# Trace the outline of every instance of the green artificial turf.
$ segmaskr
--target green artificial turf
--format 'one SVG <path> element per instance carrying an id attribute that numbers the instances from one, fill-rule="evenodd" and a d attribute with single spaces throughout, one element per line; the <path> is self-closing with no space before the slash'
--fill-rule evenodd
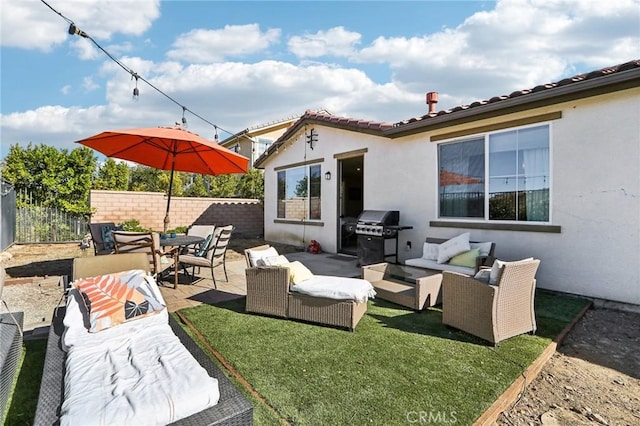
<path id="1" fill-rule="evenodd" d="M 468 334 L 443 326 L 441 311 L 437 309 L 414 312 L 380 300 L 371 301 L 366 314 L 353 332 L 317 325 L 244 313 L 244 298 L 213 306 L 204 305 L 180 311 L 225 358 L 277 411 L 280 417 L 296 425 L 339 424 L 374 424 L 385 425 L 415 423 L 421 421 L 470 424 L 482 414 L 511 383 L 536 359 L 552 340 L 589 302 L 585 300 L 538 291 L 536 299 L 538 330 L 537 335 L 522 335 L 504 341 L 496 348 Z M 254 419 L 255 425 L 276 424 L 280 420 L 252 397 L 256 412 Z"/>
<path id="2" fill-rule="evenodd" d="M 23 351 L 18 368 L 18 372 L 8 403 L 3 424 L 7 426 L 20 425 L 32 425 L 35 415 L 46 351 L 47 339 L 41 340 L 32 340 L 24 341 L 23 346 Z"/>

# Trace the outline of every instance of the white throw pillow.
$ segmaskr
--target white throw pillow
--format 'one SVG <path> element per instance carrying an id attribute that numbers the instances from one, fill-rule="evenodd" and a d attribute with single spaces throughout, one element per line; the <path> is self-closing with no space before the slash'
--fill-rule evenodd
<path id="1" fill-rule="evenodd" d="M 465 233 L 453 238 L 439 245 L 438 257 L 437 258 L 437 263 L 441 264 L 447 262 L 450 258 L 459 254 L 470 250 L 469 237 L 470 239 L 470 233 Z"/>
<path id="2" fill-rule="evenodd" d="M 248 250 L 250 263 L 253 266 L 265 266 L 259 264 L 259 261 L 267 257 L 276 257 L 279 255 L 277 251 L 274 247 L 268 247 L 270 248 L 259 250 Z"/>
<path id="3" fill-rule="evenodd" d="M 259 260 L 259 262 L 263 264 L 258 266 L 280 266 L 285 265 L 289 263 L 288 259 L 283 255 L 280 255 L 276 256 L 265 257 Z"/>
<path id="4" fill-rule="evenodd" d="M 493 284 L 493 285 L 497 284 L 501 269 L 506 264 L 516 263 L 530 261 L 534 259 L 531 256 L 530 258 L 526 258 L 518 261 L 510 262 L 503 261 L 496 259 L 492 267 L 489 280 L 489 284 Z"/>
<path id="5" fill-rule="evenodd" d="M 488 256 L 490 252 L 491 248 L 492 242 L 484 242 L 480 243 L 470 243 L 471 250 L 472 249 L 480 248 L 480 256 Z"/>
<path id="6" fill-rule="evenodd" d="M 427 243 L 425 242 L 423 245 L 423 251 L 422 258 L 429 260 L 437 260 L 439 251 L 439 244 Z"/>

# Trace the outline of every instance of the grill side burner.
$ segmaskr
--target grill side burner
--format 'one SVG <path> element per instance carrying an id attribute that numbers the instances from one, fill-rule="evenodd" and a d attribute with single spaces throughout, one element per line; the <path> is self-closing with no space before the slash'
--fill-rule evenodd
<path id="1" fill-rule="evenodd" d="M 358 260 L 360 265 L 366 265 L 384 262 L 387 257 L 394 256 L 397 264 L 398 241 L 397 237 L 400 230 L 413 228 L 408 226 L 399 226 L 399 211 L 364 210 L 358 218 L 356 225 L 356 231 L 358 242 Z M 385 240 L 395 239 L 395 253 L 385 253 Z"/>

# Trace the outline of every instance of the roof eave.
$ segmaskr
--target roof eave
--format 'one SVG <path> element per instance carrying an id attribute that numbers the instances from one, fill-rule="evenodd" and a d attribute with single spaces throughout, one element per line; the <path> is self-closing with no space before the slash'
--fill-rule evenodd
<path id="1" fill-rule="evenodd" d="M 262 164 L 287 140 L 293 135 L 297 134 L 300 128 L 310 125 L 321 125 L 327 127 L 336 128 L 361 133 L 379 136 L 384 136 L 384 130 L 373 128 L 351 126 L 345 123 L 335 122 L 305 117 L 303 117 L 295 123 L 277 140 L 255 161 L 253 167 L 256 168 L 261 168 Z"/>
<path id="2" fill-rule="evenodd" d="M 437 129 L 455 124 L 460 124 L 481 119 L 494 117 L 500 115 L 567 101 L 636 87 L 640 86 L 640 69 L 632 69 L 608 76 L 587 80 L 533 93 L 523 94 L 519 96 L 475 107 L 438 116 L 419 119 L 414 122 L 399 125 L 382 133 L 385 137 L 396 138 Z"/>

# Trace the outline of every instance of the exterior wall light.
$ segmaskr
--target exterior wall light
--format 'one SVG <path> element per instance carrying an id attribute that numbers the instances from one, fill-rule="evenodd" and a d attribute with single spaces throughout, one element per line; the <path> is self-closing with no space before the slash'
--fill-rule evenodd
<path id="1" fill-rule="evenodd" d="M 324 176 L 325 176 L 325 180 L 329 181 L 330 179 L 331 181 L 331 172 L 329 171 L 327 171 Z"/>

